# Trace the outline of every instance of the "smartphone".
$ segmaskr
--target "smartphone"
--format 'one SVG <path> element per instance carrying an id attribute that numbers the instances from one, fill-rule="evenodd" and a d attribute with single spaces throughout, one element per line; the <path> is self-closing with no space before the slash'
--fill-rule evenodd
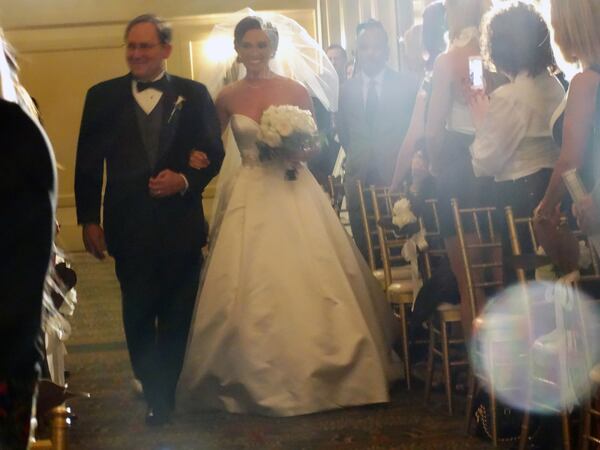
<path id="1" fill-rule="evenodd" d="M 472 89 L 479 90 L 484 89 L 483 64 L 482 56 L 470 56 L 469 59 L 469 72 L 470 82 Z"/>

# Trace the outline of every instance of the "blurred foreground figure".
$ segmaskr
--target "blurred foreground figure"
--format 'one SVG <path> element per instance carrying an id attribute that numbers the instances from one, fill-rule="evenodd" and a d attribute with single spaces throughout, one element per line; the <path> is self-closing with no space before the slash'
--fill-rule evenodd
<path id="1" fill-rule="evenodd" d="M 2 450 L 25 449 L 34 430 L 30 425 L 42 353 L 41 329 L 43 286 L 50 259 L 54 230 L 54 215 L 56 200 L 56 178 L 54 158 L 51 146 L 39 123 L 36 110 L 28 94 L 19 83 L 17 76 L 17 66 L 0 29 L 0 128 L 3 175 L 0 179 L 0 201 L 5 212 L 0 223 L 0 246 L 3 262 L 0 268 L 0 343 L 0 446 Z"/>

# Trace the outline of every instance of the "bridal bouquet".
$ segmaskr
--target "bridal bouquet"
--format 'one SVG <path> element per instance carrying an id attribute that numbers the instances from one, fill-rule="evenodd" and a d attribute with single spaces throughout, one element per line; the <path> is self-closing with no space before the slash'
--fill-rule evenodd
<path id="1" fill-rule="evenodd" d="M 260 157 L 261 161 L 276 159 L 284 161 L 288 166 L 285 177 L 288 180 L 295 180 L 297 176 L 297 169 L 304 153 L 318 145 L 319 138 L 316 125 L 311 113 L 296 106 L 284 105 L 280 106 L 271 106 L 263 112 L 260 122 L 260 130 L 258 136 L 258 146 L 260 150 Z"/>

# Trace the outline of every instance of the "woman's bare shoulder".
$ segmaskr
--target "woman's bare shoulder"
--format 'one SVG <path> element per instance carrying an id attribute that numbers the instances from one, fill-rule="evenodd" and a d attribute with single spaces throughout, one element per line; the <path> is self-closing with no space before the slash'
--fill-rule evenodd
<path id="1" fill-rule="evenodd" d="M 588 69 L 574 76 L 570 83 L 569 88 L 568 100 L 573 101 L 595 101 L 597 89 L 600 82 L 600 74 L 592 70 Z"/>
<path id="2" fill-rule="evenodd" d="M 588 69 L 575 75 L 572 79 L 570 83 L 570 89 L 584 89 L 597 86 L 600 82 L 600 73 L 590 69 Z"/>

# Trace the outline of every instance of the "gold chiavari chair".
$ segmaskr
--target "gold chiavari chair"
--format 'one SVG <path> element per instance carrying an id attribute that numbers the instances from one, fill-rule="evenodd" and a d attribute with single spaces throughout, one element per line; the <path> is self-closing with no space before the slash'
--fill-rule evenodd
<path id="1" fill-rule="evenodd" d="M 460 208 L 457 199 L 452 199 L 451 203 L 467 288 L 468 302 L 473 319 L 473 326 L 481 332 L 492 327 L 503 327 L 502 321 L 491 322 L 480 317 L 480 305 L 483 306 L 487 297 L 503 287 L 502 272 L 503 265 L 501 256 L 502 252 L 501 236 L 496 229 L 494 217 L 496 211 L 496 207 Z M 473 400 L 476 390 L 485 387 L 489 394 L 492 425 L 491 436 L 493 445 L 498 446 L 498 432 L 496 390 L 496 381 L 493 375 L 498 364 L 503 364 L 494 359 L 495 348 L 476 348 L 470 347 L 470 361 L 485 361 L 486 366 L 492 368 L 486 372 L 478 370 L 477 364 L 472 364 L 469 373 L 467 400 L 467 430 L 471 428 Z M 513 339 L 500 330 L 496 332 L 492 330 L 491 334 L 494 340 L 491 346 L 506 344 L 505 339 Z M 511 322 L 513 318 L 503 318 Z"/>
<path id="2" fill-rule="evenodd" d="M 589 375 L 591 386 L 591 397 L 587 399 L 584 405 L 582 431 L 581 450 L 588 450 L 590 443 L 595 444 L 596 449 L 600 448 L 600 433 L 599 435 L 598 430 L 600 419 L 600 410 L 598 406 L 600 403 L 600 364 L 596 364 L 590 371 Z M 592 418 L 595 418 L 596 426 L 595 432 L 592 428 Z"/>
<path id="3" fill-rule="evenodd" d="M 328 187 L 331 204 L 339 217 L 342 210 L 343 201 L 345 196 L 345 192 L 343 184 L 339 177 L 334 177 L 330 174 L 328 177 Z"/>
<path id="4" fill-rule="evenodd" d="M 595 355 L 591 352 L 588 345 L 586 349 L 587 355 L 587 368 L 591 367 L 588 373 L 590 386 L 589 395 L 584 398 L 582 414 L 580 449 L 584 450 L 588 450 L 590 443 L 594 444 L 594 449 L 600 449 L 600 366 L 597 349 Z M 599 256 L 590 240 L 580 232 L 576 232 L 576 235 L 585 242 L 590 253 L 591 261 L 590 268 L 582 274 L 577 281 L 577 286 L 581 289 L 584 285 L 589 286 L 589 285 L 596 286 L 595 292 L 600 284 L 600 260 Z M 587 334 L 584 341 L 593 343 L 593 336 L 598 336 L 600 326 L 597 315 L 593 315 L 595 320 L 593 323 L 585 322 L 582 331 L 587 333 L 589 325 L 596 327 L 595 332 L 591 335 Z M 593 302 L 597 305 L 599 300 L 596 292 Z M 595 427 L 593 427 L 592 419 L 595 419 Z"/>
<path id="5" fill-rule="evenodd" d="M 340 176 L 336 177 L 329 175 L 328 178 L 328 193 L 330 197 L 331 203 L 342 224 L 347 231 L 351 234 L 351 232 L 346 201 L 345 188 Z"/>
<path id="6" fill-rule="evenodd" d="M 68 450 L 68 433 L 70 413 L 67 407 L 61 405 L 54 408 L 49 412 L 51 427 L 51 435 L 50 439 L 35 440 L 30 446 L 30 450 Z"/>
<path id="7" fill-rule="evenodd" d="M 436 310 L 435 319 L 427 322 L 429 333 L 427 365 L 425 388 L 425 402 L 429 402 L 433 378 L 434 366 L 436 357 L 440 358 L 444 376 L 444 383 L 447 400 L 448 414 L 453 415 L 452 390 L 453 385 L 451 369 L 455 367 L 465 367 L 469 364 L 467 358 L 460 356 L 454 359 L 450 358 L 450 347 L 459 347 L 459 353 L 464 351 L 465 341 L 460 330 L 461 322 L 460 306 L 447 303 L 442 303 Z M 419 217 L 420 227 L 424 230 L 428 246 L 423 253 L 423 279 L 427 280 L 432 276 L 433 264 L 435 259 L 447 258 L 447 254 L 440 231 L 439 218 L 437 208 L 437 199 L 426 199 L 425 206 L 431 211 L 426 211 Z"/>
<path id="8" fill-rule="evenodd" d="M 523 266 L 516 268 L 517 278 L 524 288 L 523 294 L 529 334 L 528 377 L 527 407 L 524 415 L 519 443 L 519 450 L 527 449 L 530 427 L 530 410 L 537 409 L 560 415 L 561 420 L 563 449 L 568 450 L 572 448 L 571 440 L 570 411 L 572 404 L 567 401 L 569 381 L 565 378 L 566 372 L 555 367 L 568 367 L 566 352 L 560 351 L 560 346 L 555 343 L 545 341 L 532 318 L 539 317 L 542 307 L 553 313 L 556 329 L 565 332 L 572 330 L 578 337 L 579 362 L 583 362 L 582 373 L 589 375 L 592 382 L 598 375 L 592 368 L 590 372 L 590 356 L 588 350 L 587 324 L 583 317 L 582 300 L 576 301 L 573 310 L 565 321 L 563 308 L 555 306 L 556 300 L 535 300 L 527 293 L 527 284 L 529 278 Z M 529 217 L 517 218 L 510 207 L 506 207 L 505 212 L 513 257 L 521 257 L 522 261 L 534 260 L 529 269 L 544 263 L 535 261 L 536 256 L 523 254 L 523 247 L 527 244 L 534 253 L 538 246 L 533 224 L 533 218 Z M 593 413 L 589 401 L 583 415 L 582 432 L 582 448 L 584 448 L 589 431 L 590 418 Z M 600 281 L 597 255 L 591 250 L 593 274 L 583 275 L 579 280 L 592 281 Z M 560 404 L 558 408 L 547 401 L 548 395 L 552 398 L 560 398 Z M 529 241 L 524 243 L 525 238 Z"/>
<path id="9" fill-rule="evenodd" d="M 418 287 L 419 280 L 414 277 L 413 270 L 401 254 L 402 248 L 407 241 L 409 236 L 403 235 L 398 235 L 392 224 L 392 213 L 394 203 L 405 195 L 397 193 L 391 193 L 386 189 L 379 189 L 369 188 L 376 226 L 378 245 L 383 266 L 383 281 L 387 299 L 395 308 L 400 322 L 402 343 L 402 357 L 404 364 L 407 388 L 411 390 L 411 370 L 408 329 L 408 312 L 414 300 L 415 292 Z M 394 278 L 394 268 L 402 268 L 408 271 L 410 278 L 404 279 Z"/>
<path id="10" fill-rule="evenodd" d="M 585 399 L 582 412 L 581 449 L 588 450 L 590 443 L 594 444 L 596 449 L 600 449 L 600 363 L 593 359 L 598 359 L 598 355 L 594 355 L 588 359 L 589 366 L 593 366 L 589 372 L 590 390 L 590 395 Z M 579 284 L 592 283 L 596 285 L 600 284 L 600 262 L 598 254 L 595 250 L 591 242 L 587 239 L 587 245 L 590 251 L 591 259 L 591 272 L 580 276 Z M 595 418 L 595 428 L 592 427 L 592 419 Z M 600 323 L 595 323 L 595 327 L 600 327 Z M 595 302 L 599 301 L 596 297 Z"/>
<path id="11" fill-rule="evenodd" d="M 361 217 L 366 241 L 367 245 L 368 255 L 367 261 L 374 276 L 379 282 L 384 290 L 387 285 L 385 278 L 385 272 L 383 266 L 383 261 L 380 261 L 381 250 L 374 209 L 372 201 L 373 198 L 380 198 L 388 192 L 388 188 L 380 188 L 372 186 L 364 188 L 360 180 L 356 182 L 359 195 Z M 391 277 L 395 280 L 410 280 L 412 276 L 410 266 L 395 266 L 391 268 Z M 386 203 L 384 210 L 387 212 L 391 210 Z"/>
<path id="12" fill-rule="evenodd" d="M 68 450 L 68 431 L 70 427 L 71 419 L 73 416 L 70 409 L 65 402 L 72 398 L 80 397 L 89 398 L 91 394 L 80 392 L 73 392 L 48 380 L 40 380 L 38 387 L 38 391 L 37 412 L 38 418 L 42 417 L 48 419 L 50 427 L 50 438 L 35 440 L 29 447 L 30 450 Z"/>

